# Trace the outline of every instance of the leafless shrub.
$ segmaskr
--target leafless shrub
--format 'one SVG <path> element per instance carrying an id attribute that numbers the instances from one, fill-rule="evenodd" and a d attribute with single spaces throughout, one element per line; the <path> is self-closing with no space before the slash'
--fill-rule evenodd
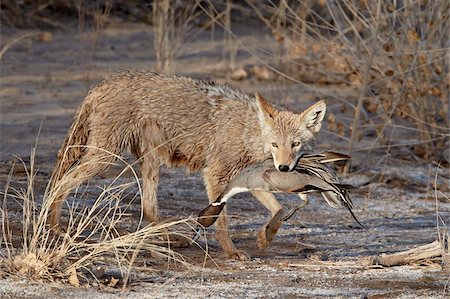
<path id="1" fill-rule="evenodd" d="M 170 71 L 170 65 L 179 54 L 182 47 L 185 42 L 194 35 L 198 34 L 194 29 L 194 21 L 199 15 L 199 11 L 197 11 L 198 3 L 194 1 L 190 2 L 182 2 L 174 0 L 155 0 L 152 4 L 153 41 L 156 58 L 156 71 L 166 73 Z"/>
<path id="2" fill-rule="evenodd" d="M 232 25 L 231 21 L 232 7 L 232 0 L 226 0 L 226 4 L 225 9 L 223 13 L 223 22 L 224 30 L 224 46 L 223 57 L 230 70 L 235 70 L 236 66 L 237 46 L 235 38 L 232 33 L 231 25 Z"/>
<path id="3" fill-rule="evenodd" d="M 285 50 L 280 69 L 290 75 L 306 83 L 346 84 L 354 89 L 356 103 L 354 107 L 354 117 L 352 122 L 346 124 L 346 130 L 342 130 L 342 126 L 336 126 L 336 133 L 349 135 L 349 153 L 358 150 L 357 141 L 363 137 L 363 129 L 372 128 L 376 131 L 377 138 L 374 147 L 386 146 L 395 143 L 391 137 L 392 130 L 403 130 L 414 145 L 413 152 L 416 156 L 430 160 L 439 160 L 441 151 L 446 147 L 445 142 L 449 137 L 448 94 L 449 83 L 448 68 L 449 2 L 444 0 L 432 1 L 360 1 L 340 0 L 338 1 L 303 1 L 295 2 L 281 1 L 276 5 L 270 6 L 268 10 L 272 15 L 271 19 L 265 17 L 259 6 L 253 5 L 255 9 L 273 31 L 276 40 L 283 44 Z M 246 1 L 252 5 L 253 1 Z"/>

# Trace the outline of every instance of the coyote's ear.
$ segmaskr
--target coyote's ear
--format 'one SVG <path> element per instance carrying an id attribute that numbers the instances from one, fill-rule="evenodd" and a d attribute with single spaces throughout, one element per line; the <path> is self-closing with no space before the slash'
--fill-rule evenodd
<path id="1" fill-rule="evenodd" d="M 259 108 L 262 113 L 263 116 L 265 116 L 266 120 L 274 118 L 278 112 L 274 107 L 267 102 L 266 101 L 257 91 L 255 94 L 255 96 Z"/>
<path id="2" fill-rule="evenodd" d="M 305 122 L 307 128 L 314 133 L 316 133 L 320 130 L 321 126 L 321 123 L 324 117 L 326 110 L 326 105 L 325 101 L 322 100 L 317 103 L 311 106 L 303 112 L 302 111 L 301 118 L 302 116 L 302 121 Z"/>

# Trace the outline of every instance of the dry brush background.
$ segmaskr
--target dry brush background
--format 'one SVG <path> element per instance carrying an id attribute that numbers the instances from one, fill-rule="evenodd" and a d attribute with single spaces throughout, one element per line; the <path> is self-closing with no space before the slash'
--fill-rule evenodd
<path id="1" fill-rule="evenodd" d="M 1 117 L 0 170 L 1 185 L 0 294 L 4 297 L 44 296 L 49 292 L 58 297 L 101 296 L 172 296 L 199 297 L 199 290 L 206 296 L 252 297 L 305 296 L 377 297 L 440 296 L 448 293 L 449 273 L 448 225 L 450 221 L 449 122 L 449 2 L 444 0 L 364 1 L 343 0 L 267 1 L 196 0 L 122 1 L 25 0 L 21 1 L 2 1 L 0 16 Z M 259 91 L 280 107 L 300 111 L 318 98 L 325 99 L 329 108 L 317 145 L 318 149 L 335 149 L 353 155 L 352 164 L 341 165 L 342 177 L 357 187 L 352 196 L 356 205 L 356 213 L 366 226 L 364 230 L 355 229 L 344 211 L 331 210 L 318 200 L 284 225 L 268 251 L 258 252 L 255 242 L 256 231 L 266 220 L 269 214 L 248 195 L 239 197 L 231 205 L 231 229 L 238 247 L 246 249 L 254 259 L 248 262 L 225 261 L 210 232 L 207 240 L 187 248 L 171 248 L 160 238 L 167 228 L 189 238 L 192 232 L 190 215 L 195 215 L 206 205 L 207 199 L 199 175 L 185 177 L 183 170 L 164 169 L 159 194 L 162 215 L 167 221 L 156 227 L 140 221 L 138 174 L 127 156 L 111 171 L 81 187 L 70 197 L 64 216 L 71 234 L 54 240 L 44 222 L 52 192 L 46 186 L 56 155 L 75 110 L 88 90 L 105 77 L 120 69 L 136 69 L 181 74 L 228 84 L 250 93 Z M 294 206 L 296 199 L 283 195 L 282 205 Z"/>

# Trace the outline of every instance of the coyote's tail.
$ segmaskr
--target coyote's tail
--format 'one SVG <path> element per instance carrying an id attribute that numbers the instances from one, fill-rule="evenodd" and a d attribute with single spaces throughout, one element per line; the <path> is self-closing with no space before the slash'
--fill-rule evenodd
<path id="1" fill-rule="evenodd" d="M 88 140 L 90 115 L 90 106 L 85 103 L 78 109 L 63 144 L 58 152 L 56 164 L 51 175 L 49 185 L 50 190 L 53 190 L 58 182 L 62 179 L 63 175 L 82 157 L 84 152 L 87 149 L 83 146 L 86 145 Z"/>

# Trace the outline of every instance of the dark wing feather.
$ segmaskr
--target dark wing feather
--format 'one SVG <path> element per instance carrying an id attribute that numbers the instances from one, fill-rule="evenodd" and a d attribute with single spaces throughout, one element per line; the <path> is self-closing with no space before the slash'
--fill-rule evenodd
<path id="1" fill-rule="evenodd" d="M 331 151 L 326 151 L 316 154 L 304 155 L 300 161 L 301 162 L 302 160 L 317 161 L 324 164 L 327 163 L 341 161 L 346 161 L 351 159 L 351 157 L 347 155 Z"/>
<path id="2" fill-rule="evenodd" d="M 336 208 L 343 205 L 347 208 L 354 219 L 361 227 L 363 227 L 352 211 L 353 205 L 347 189 L 353 189 L 353 186 L 347 184 L 343 184 L 337 176 L 336 172 L 330 167 L 326 163 L 337 161 L 347 160 L 351 157 L 342 154 L 331 152 L 325 152 L 314 155 L 305 156 L 300 160 L 295 169 L 297 172 L 314 176 L 324 181 L 332 187 L 326 191 L 322 191 L 321 193 L 326 202 L 332 207 Z"/>

